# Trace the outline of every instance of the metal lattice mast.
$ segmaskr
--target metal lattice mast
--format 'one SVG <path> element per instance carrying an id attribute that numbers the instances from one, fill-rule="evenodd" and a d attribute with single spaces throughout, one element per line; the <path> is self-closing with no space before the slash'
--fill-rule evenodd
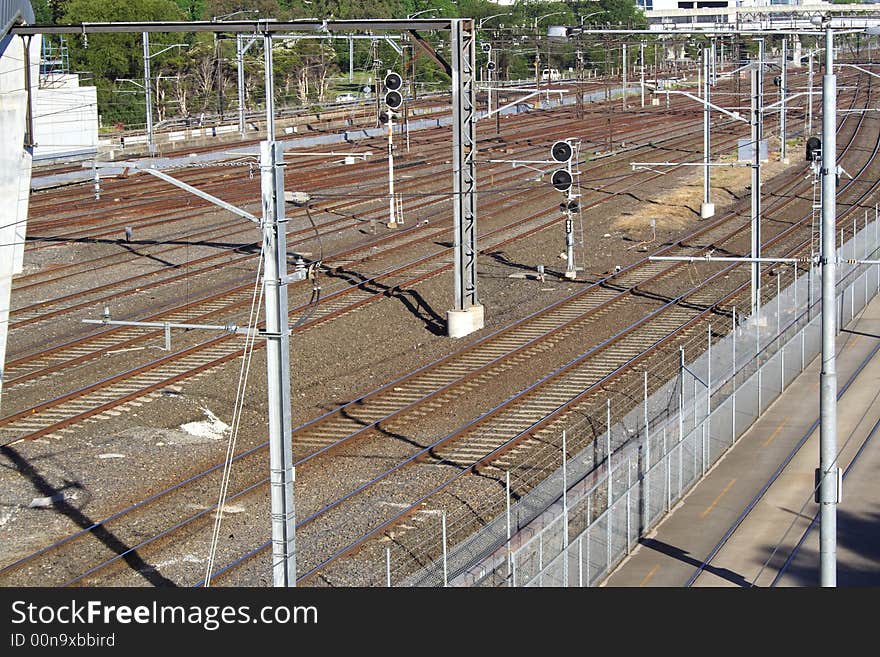
<path id="1" fill-rule="evenodd" d="M 476 112 L 474 83 L 475 43 L 473 21 L 469 19 L 452 19 L 451 24 L 453 130 L 453 174 L 455 307 L 448 314 L 448 332 L 451 337 L 459 337 L 483 327 L 483 314 L 478 295 L 476 262 L 477 250 L 476 177 L 475 164 L 476 146 L 475 127 Z"/>

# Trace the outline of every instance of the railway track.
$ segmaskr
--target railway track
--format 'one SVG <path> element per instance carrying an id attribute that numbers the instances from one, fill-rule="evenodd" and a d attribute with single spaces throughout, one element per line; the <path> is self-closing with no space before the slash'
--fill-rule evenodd
<path id="1" fill-rule="evenodd" d="M 84 363 L 112 350 L 130 348 L 134 345 L 155 338 L 161 331 L 145 332 L 131 329 L 111 329 L 96 336 L 96 348 L 89 350 L 90 338 L 75 339 L 68 344 L 10 360 L 6 367 L 7 387 L 42 379 L 67 367 Z M 337 316 L 369 300 L 380 298 L 394 288 L 412 285 L 416 280 L 398 278 L 402 273 L 444 258 L 443 250 L 436 250 L 432 255 L 416 259 L 398 270 L 389 268 L 386 273 L 367 279 L 356 280 L 347 287 L 338 287 L 325 294 L 326 303 L 315 311 L 319 318 Z M 201 302 L 190 303 L 183 307 L 145 317 L 146 321 L 188 322 L 214 320 L 219 312 L 229 313 L 248 306 L 252 287 L 251 283 L 244 283 L 225 293 L 211 295 Z M 351 249 L 330 257 L 325 271 L 341 279 L 342 268 L 332 264 L 344 261 L 347 269 L 354 263 L 369 259 L 375 264 L 378 257 L 372 253 L 377 243 L 383 245 L 385 255 L 407 244 L 431 243 L 448 237 L 446 229 L 424 231 L 424 235 L 414 237 L 415 230 L 401 231 L 369 243 L 359 249 Z M 55 317 L 67 310 L 87 309 L 98 302 L 109 302 L 120 292 L 114 283 L 98 289 L 100 297 L 80 300 L 79 295 L 72 295 L 72 305 L 47 312 L 43 303 L 13 314 L 11 328 L 21 328 L 43 318 Z M 525 235 L 556 223 L 558 218 L 532 226 L 552 213 L 539 213 L 523 221 L 514 222 L 514 226 L 526 226 Z M 484 237 L 491 240 L 496 234 L 502 236 L 512 229 L 508 226 L 486 232 Z M 138 289 L 150 289 L 159 282 L 147 283 L 141 277 L 134 277 Z M 28 425 L 33 427 L 38 420 L 32 407 L 21 411 L 28 414 Z M 211 273 L 222 267 L 224 262 L 205 265 L 204 272 Z M 300 315 L 306 308 L 299 305 L 293 312 Z M 449 268 L 444 266 L 431 270 L 435 274 Z M 185 274 L 175 274 L 171 278 L 181 280 Z M 107 340 L 114 335 L 122 338 L 117 341 Z M 505 242 L 496 242 L 491 249 Z M 593 206 L 603 199 L 588 204 Z M 246 255 L 237 260 L 247 260 Z"/>
<path id="2" fill-rule="evenodd" d="M 453 452 L 447 451 L 443 453 L 445 453 L 447 458 L 448 457 L 452 458 L 456 454 Z M 681 305 L 679 304 L 674 304 L 670 307 L 674 306 L 677 308 Z M 580 381 L 578 385 L 582 385 L 584 381 Z M 621 277 L 621 280 L 623 280 L 623 277 Z M 631 294 L 631 289 L 630 292 Z"/>
<path id="3" fill-rule="evenodd" d="M 117 395 L 120 405 L 135 398 L 139 385 L 146 394 L 163 388 L 161 371 L 170 371 L 166 386 L 186 378 L 187 368 L 196 374 L 241 355 L 240 341 L 227 338 L 218 338 L 207 343 L 201 352 L 197 345 L 181 350 L 178 356 L 168 355 L 127 372 L 93 384 L 41 404 L 23 409 L 0 420 L 0 430 L 8 437 L 23 432 L 19 439 L 32 439 L 49 434 L 113 407 L 113 395 Z M 422 280 L 449 269 L 450 263 L 443 262 L 413 277 L 401 280 L 399 276 L 441 260 L 448 260 L 443 249 L 394 269 L 388 273 L 332 290 L 314 312 L 314 317 L 302 328 L 309 328 L 328 319 L 342 315 L 371 301 L 385 298 L 390 289 L 410 287 Z M 7 365 L 8 386 L 37 380 L 95 358 L 112 350 L 130 348 L 144 340 L 153 339 L 163 331 L 153 331 L 145 335 L 140 330 L 118 329 L 105 332 L 123 336 L 134 336 L 118 342 L 100 339 L 96 349 L 88 346 L 88 339 L 75 341 L 65 349 L 57 348 L 30 358 L 13 360 Z M 152 317 L 149 321 L 207 321 L 221 312 L 230 311 L 230 297 L 219 299 L 214 295 L 204 304 L 198 304 L 201 314 L 193 314 L 190 310 Z M 510 227 L 484 233 L 482 240 L 491 242 L 483 251 L 495 249 L 510 239 L 507 235 Z M 252 285 L 244 284 L 235 289 L 233 299 L 240 309 L 249 307 Z M 448 237 L 448 229 L 430 232 L 422 241 L 434 242 L 441 237 Z M 535 230 L 533 223 L 545 219 L 542 213 L 525 220 L 525 226 Z M 294 315 L 301 315 L 309 309 L 306 304 L 293 309 Z"/>

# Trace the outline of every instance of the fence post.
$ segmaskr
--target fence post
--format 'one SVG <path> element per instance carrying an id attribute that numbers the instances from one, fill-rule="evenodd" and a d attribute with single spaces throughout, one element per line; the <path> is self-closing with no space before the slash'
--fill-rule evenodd
<path id="1" fill-rule="evenodd" d="M 443 586 L 448 587 L 447 551 L 446 536 L 446 513 L 444 509 L 441 516 L 442 530 L 442 545 L 443 567 Z"/>
<path id="2" fill-rule="evenodd" d="M 610 571 L 612 548 L 612 513 L 611 509 L 613 492 L 611 460 L 611 435 L 610 412 L 610 398 L 606 398 L 606 479 L 607 483 L 606 516 L 606 573 Z"/>
<path id="3" fill-rule="evenodd" d="M 692 375 L 692 430 L 694 433 L 696 429 L 698 410 L 698 384 L 697 377 L 691 373 Z M 695 445 L 694 454 L 695 472 L 696 470 L 696 447 Z"/>
<path id="4" fill-rule="evenodd" d="M 711 325 L 709 323 L 707 333 L 707 382 L 705 426 L 703 448 L 703 466 L 702 471 L 704 475 L 708 467 L 709 455 L 708 455 L 711 433 L 711 405 L 712 383 L 712 332 Z"/>
<path id="5" fill-rule="evenodd" d="M 781 291 L 781 273 L 777 272 L 777 332 L 777 350 L 781 341 L 781 297 L 780 299 Z"/>
<path id="6" fill-rule="evenodd" d="M 586 558 L 585 562 L 586 566 L 586 584 L 588 588 L 590 584 L 590 541 L 592 517 L 591 510 L 591 505 L 592 495 L 588 493 L 587 502 L 587 519 L 586 528 L 584 533 L 586 538 Z"/>
<path id="7" fill-rule="evenodd" d="M 651 455 L 649 429 L 648 410 L 648 372 L 646 368 L 644 372 L 644 403 L 645 435 L 645 452 L 643 482 L 644 516 L 643 523 L 644 531 L 647 531 L 650 519 L 650 481 Z"/>
<path id="8" fill-rule="evenodd" d="M 631 508 L 630 510 L 632 481 L 631 474 L 631 467 L 627 466 L 627 471 L 626 507 L 626 553 L 629 553 L 631 542 Z"/>
<path id="9" fill-rule="evenodd" d="M 539 586 L 543 586 L 543 537 L 544 533 L 543 531 L 539 533 L 538 550 L 538 564 Z"/>
<path id="10" fill-rule="evenodd" d="M 670 501 L 671 493 L 671 456 L 667 449 L 667 444 L 666 427 L 664 426 L 662 430 L 662 434 L 664 457 L 666 463 L 665 472 L 666 470 L 665 491 L 665 511 L 669 511 L 671 505 Z"/>
<path id="11" fill-rule="evenodd" d="M 762 383 L 762 370 L 760 360 L 760 327 L 758 315 L 762 314 L 762 309 L 758 309 L 754 316 L 755 336 L 756 345 L 755 354 L 755 364 L 757 376 L 757 413 L 760 415 L 762 411 L 762 393 L 761 389 Z"/>
<path id="12" fill-rule="evenodd" d="M 780 394 L 784 391 L 785 385 L 785 346 L 782 341 L 781 334 L 781 305 L 780 301 L 781 291 L 781 274 L 777 278 L 777 349 L 780 354 L 780 369 L 781 373 L 780 380 Z"/>
<path id="13" fill-rule="evenodd" d="M 732 393 L 732 420 L 731 447 L 735 443 L 736 437 L 736 393 L 737 391 L 736 378 L 737 369 L 736 356 L 737 330 L 736 309 L 737 308 L 733 307 L 732 355 L 733 363 L 733 370 L 731 379 L 733 388 Z"/>
<path id="14" fill-rule="evenodd" d="M 566 439 L 566 431 L 562 430 L 562 490 L 563 512 L 563 547 L 562 551 L 563 555 L 563 585 L 568 588 L 568 558 L 567 551 L 569 543 L 569 523 L 567 497 L 567 462 Z"/>
<path id="15" fill-rule="evenodd" d="M 680 345 L 680 373 L 678 421 L 679 428 L 678 445 L 677 445 L 679 460 L 678 493 L 678 497 L 681 496 L 683 477 L 683 424 L 684 368 L 685 356 L 684 347 Z"/>
<path id="16" fill-rule="evenodd" d="M 808 325 L 805 325 L 801 330 L 801 363 L 800 372 L 803 372 L 805 367 L 805 335 Z"/>
<path id="17" fill-rule="evenodd" d="M 583 533 L 578 539 L 578 586 L 583 588 Z"/>
<path id="18" fill-rule="evenodd" d="M 868 211 L 865 210 L 864 220 L 863 241 L 864 260 L 867 260 L 869 256 L 868 241 L 867 235 L 868 231 Z M 868 277 L 866 273 L 865 277 L 864 290 L 865 294 L 864 301 L 864 307 L 867 307 L 869 299 L 868 288 Z"/>
<path id="19" fill-rule="evenodd" d="M 512 530 L 511 523 L 511 506 L 510 475 L 509 471 L 505 471 L 506 487 L 506 493 L 507 497 L 506 506 L 507 542 L 507 562 L 508 586 L 513 586 L 512 564 L 511 545 Z"/>
<path id="20" fill-rule="evenodd" d="M 606 506 L 610 508 L 613 494 L 611 472 L 611 434 L 610 411 L 610 398 L 606 398 L 606 471 L 607 475 L 606 479 L 607 483 L 607 499 Z"/>
<path id="21" fill-rule="evenodd" d="M 386 586 L 391 588 L 391 569 L 390 550 L 390 546 L 386 546 Z"/>
<path id="22" fill-rule="evenodd" d="M 807 322 L 811 321 L 812 317 L 813 283 L 814 278 L 813 275 L 813 260 L 811 259 L 809 264 L 808 273 L 808 305 Z"/>

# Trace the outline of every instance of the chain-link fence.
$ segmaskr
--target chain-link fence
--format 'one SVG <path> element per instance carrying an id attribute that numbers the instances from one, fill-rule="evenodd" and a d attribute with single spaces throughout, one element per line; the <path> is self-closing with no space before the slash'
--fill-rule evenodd
<path id="1" fill-rule="evenodd" d="M 456 534 L 456 526 L 468 526 L 463 517 L 443 518 L 444 532 L 436 531 L 421 547 L 428 556 L 420 572 L 391 582 L 404 557 L 387 548 L 382 570 L 386 584 L 410 586 L 592 586 L 602 581 L 649 529 L 655 525 L 749 427 L 821 350 L 821 270 L 810 263 L 777 265 L 777 290 L 754 317 L 732 316 L 730 324 L 691 338 L 681 349 L 677 367 L 661 364 L 643 372 L 640 400 L 633 386 L 608 398 L 603 408 L 566 417 L 561 424 L 552 425 L 543 441 L 550 448 L 536 454 L 536 460 L 499 475 L 505 489 L 482 505 L 496 513 L 477 533 Z M 876 257 L 880 236 L 877 208 L 870 224 L 867 211 L 861 224 L 853 222 L 850 240 L 839 246 L 837 310 L 839 327 L 847 325 L 880 289 L 880 267 L 860 265 L 854 261 Z M 541 477 L 524 495 L 514 491 L 530 479 Z M 791 267 L 790 284 L 782 288 L 783 267 Z M 576 453 L 562 468 L 562 454 Z"/>

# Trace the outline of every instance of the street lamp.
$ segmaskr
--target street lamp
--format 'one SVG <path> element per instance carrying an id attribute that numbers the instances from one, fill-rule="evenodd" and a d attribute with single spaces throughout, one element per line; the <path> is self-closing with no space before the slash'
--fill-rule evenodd
<path id="1" fill-rule="evenodd" d="M 481 29 L 484 22 L 496 17 L 505 16 L 512 16 L 513 14 L 509 12 L 501 13 L 482 18 L 478 22 L 477 29 Z"/>
<path id="2" fill-rule="evenodd" d="M 237 15 L 244 14 L 256 14 L 260 13 L 258 9 L 253 9 L 251 10 L 242 10 L 219 16 L 212 17 L 212 22 L 219 22 Z"/>
<path id="3" fill-rule="evenodd" d="M 144 74 L 144 82 L 146 113 L 146 123 L 148 142 L 148 152 L 152 155 L 156 150 L 153 131 L 152 106 L 150 63 L 151 58 L 175 47 L 182 47 L 188 44 L 172 44 L 153 54 L 150 53 L 149 36 L 148 32 L 142 32 L 143 46 Z"/>
<path id="4" fill-rule="evenodd" d="M 604 10 L 602 11 L 596 11 L 579 17 L 580 19 L 580 24 L 583 28 L 585 19 L 598 15 L 606 13 Z"/>
<path id="5" fill-rule="evenodd" d="M 557 15 L 569 13 L 564 11 L 557 11 L 540 16 L 535 18 L 534 22 L 535 40 L 535 81 L 536 89 L 538 88 L 540 79 L 539 70 L 539 64 L 540 60 L 538 46 L 537 31 L 539 22 L 545 18 Z M 548 43 L 548 54 L 547 52 L 548 59 L 547 66 L 549 71 L 549 40 Z"/>
<path id="6" fill-rule="evenodd" d="M 430 8 L 424 10 L 418 11 L 411 14 L 407 15 L 407 19 L 411 19 L 419 15 L 427 13 L 432 12 L 440 11 L 440 8 Z"/>
<path id="7" fill-rule="evenodd" d="M 551 13 L 538 17 L 536 17 L 534 21 L 534 29 L 537 30 L 538 24 L 541 20 L 548 17 L 568 13 L 563 11 L 559 11 Z"/>
<path id="8" fill-rule="evenodd" d="M 221 123 L 224 117 L 223 114 L 223 100 L 221 72 L 221 67 L 222 61 L 220 43 L 216 33 L 214 33 L 214 39 L 217 50 L 217 81 L 218 103 L 218 110 Z M 256 14 L 260 13 L 258 9 L 252 9 L 250 10 L 241 10 L 218 16 L 211 17 L 212 22 L 221 22 L 226 19 L 239 15 Z"/>

